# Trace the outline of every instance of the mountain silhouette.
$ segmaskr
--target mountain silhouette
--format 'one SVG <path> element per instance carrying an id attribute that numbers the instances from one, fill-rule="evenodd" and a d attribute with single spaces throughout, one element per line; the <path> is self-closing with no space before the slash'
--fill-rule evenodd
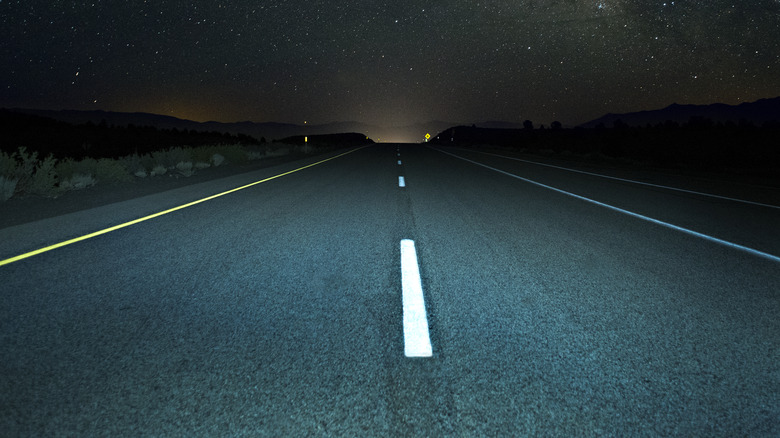
<path id="1" fill-rule="evenodd" d="M 680 124 L 689 122 L 690 118 L 700 118 L 709 119 L 715 122 L 732 122 L 737 123 L 741 121 L 749 122 L 759 126 L 766 122 L 780 121 L 780 96 L 737 105 L 730 105 L 717 103 L 708 105 L 687 105 L 673 104 L 663 109 L 619 114 L 608 114 L 579 126 L 586 128 L 594 128 L 600 125 L 607 127 L 612 127 L 617 119 L 629 126 L 638 126 L 655 125 L 669 121 L 676 122 Z"/>
<path id="2" fill-rule="evenodd" d="M 15 108 L 11 111 L 44 117 L 73 124 L 93 123 L 98 125 L 104 121 L 109 126 L 125 127 L 129 125 L 154 127 L 160 129 L 171 129 L 206 132 L 214 132 L 249 135 L 257 139 L 265 138 L 268 142 L 296 136 L 324 135 L 356 132 L 363 133 L 376 141 L 403 142 L 422 142 L 426 133 L 434 134 L 458 123 L 439 121 L 433 121 L 401 126 L 384 127 L 360 122 L 338 122 L 322 124 L 295 124 L 271 122 L 254 122 L 248 121 L 228 123 L 210 121 L 206 122 L 199 122 L 163 115 L 139 112 L 128 113 L 97 110 L 90 111 L 70 110 L 48 110 Z"/>

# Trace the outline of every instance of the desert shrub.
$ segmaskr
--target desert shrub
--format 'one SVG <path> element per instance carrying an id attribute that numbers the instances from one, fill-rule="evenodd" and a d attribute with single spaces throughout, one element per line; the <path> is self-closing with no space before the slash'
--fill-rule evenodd
<path id="1" fill-rule="evenodd" d="M 8 154 L 3 151 L 0 151 L 0 176 L 11 177 L 15 175 L 17 164 L 15 159 L 12 155 Z"/>
<path id="2" fill-rule="evenodd" d="M 257 160 L 265 158 L 268 153 L 270 147 L 263 145 L 261 146 L 245 146 L 244 148 L 246 156 L 249 161 Z"/>
<path id="3" fill-rule="evenodd" d="M 242 145 L 236 144 L 234 145 L 220 145 L 217 147 L 218 151 L 216 152 L 223 156 L 228 163 L 235 164 L 241 164 L 246 163 L 248 159 L 246 151 Z"/>
<path id="4" fill-rule="evenodd" d="M 132 179 L 130 174 L 120 161 L 104 158 L 97 161 L 94 174 L 95 178 L 99 181 L 108 182 L 119 182 L 128 181 Z"/>
<path id="5" fill-rule="evenodd" d="M 75 175 L 92 175 L 97 181 L 110 182 L 126 181 L 131 180 L 130 174 L 121 160 L 115 160 L 106 158 L 97 160 L 92 158 L 85 158 L 79 161 L 68 159 L 60 161 L 55 167 L 57 175 L 61 183 L 69 180 Z"/>
<path id="6" fill-rule="evenodd" d="M 16 192 L 26 192 L 30 190 L 32 178 L 38 162 L 37 152 L 27 153 L 25 147 L 21 147 L 14 153 L 13 158 L 16 163 L 13 174 L 11 177 L 17 180 Z"/>
<path id="7" fill-rule="evenodd" d="M 18 180 L 7 177 L 0 174 L 0 201 L 4 201 L 10 199 L 15 192 Z"/>
<path id="8" fill-rule="evenodd" d="M 85 188 L 96 184 L 97 181 L 91 175 L 87 174 L 81 174 L 77 173 L 64 180 L 60 180 L 60 190 L 76 190 Z"/>
<path id="9" fill-rule="evenodd" d="M 250 161 L 258 160 L 264 158 L 266 156 L 265 152 L 258 151 L 254 150 L 249 150 L 251 151 L 247 151 L 247 159 Z"/>
<path id="10" fill-rule="evenodd" d="M 294 146 L 294 153 L 303 154 L 309 154 L 312 152 L 312 148 L 309 144 L 305 144 L 303 145 L 298 145 Z"/>
<path id="11" fill-rule="evenodd" d="M 152 170 L 158 166 L 162 166 L 166 168 L 169 167 L 168 160 L 167 151 L 163 150 L 158 150 L 160 151 L 155 151 L 151 153 L 151 158 L 153 163 Z"/>
<path id="12" fill-rule="evenodd" d="M 211 164 L 207 162 L 196 162 L 194 166 L 195 166 L 196 169 L 203 169 L 207 168 L 211 166 Z"/>
<path id="13" fill-rule="evenodd" d="M 175 166 L 181 162 L 188 162 L 192 160 L 191 148 L 174 147 L 167 150 L 167 158 L 168 162 L 166 164 L 169 168 Z"/>
<path id="14" fill-rule="evenodd" d="M 43 196 L 53 196 L 56 192 L 56 188 L 57 178 L 55 168 L 56 160 L 51 154 L 37 164 L 35 171 L 30 180 L 29 186 L 27 189 L 30 193 Z"/>
<path id="15" fill-rule="evenodd" d="M 90 158 L 85 158 L 79 161 L 69 158 L 68 159 L 62 160 L 56 165 L 55 169 L 60 181 L 69 180 L 74 174 L 94 174 L 97 166 L 97 160 Z"/>
<path id="16" fill-rule="evenodd" d="M 154 159 L 150 154 L 145 154 L 140 159 L 142 167 L 147 171 L 150 172 L 157 164 Z"/>
<path id="17" fill-rule="evenodd" d="M 10 199 L 13 195 L 15 193 L 18 181 L 18 177 L 16 175 L 16 170 L 17 164 L 15 158 L 11 155 L 8 154 L 3 151 L 0 151 L 0 201 L 4 201 Z"/>
<path id="18" fill-rule="evenodd" d="M 194 174 L 193 163 L 188 161 L 186 162 L 182 161 L 182 162 L 177 163 L 176 168 L 178 172 L 182 175 L 186 177 L 188 177 Z"/>
<path id="19" fill-rule="evenodd" d="M 211 161 L 215 167 L 217 167 L 223 163 L 225 159 L 225 157 L 217 153 L 216 153 L 211 157 Z"/>
<path id="20" fill-rule="evenodd" d="M 221 156 L 223 161 L 232 164 L 241 164 L 246 163 L 249 159 L 247 151 L 243 145 L 237 144 L 232 145 L 214 145 L 200 146 L 190 150 L 191 156 L 191 161 L 196 163 L 210 163 L 215 166 L 218 166 L 214 159 L 215 155 Z M 181 161 L 190 161 L 189 159 Z"/>
<path id="21" fill-rule="evenodd" d="M 183 162 L 192 161 L 191 149 L 179 147 L 175 147 L 164 150 L 152 152 L 152 157 L 156 165 L 161 165 L 167 168 L 174 168 L 178 162 Z"/>
<path id="22" fill-rule="evenodd" d="M 167 171 L 167 167 L 159 164 L 153 167 L 150 173 L 150 176 L 160 175 L 164 175 Z"/>
<path id="23" fill-rule="evenodd" d="M 77 161 L 71 158 L 61 160 L 61 161 L 57 163 L 55 167 L 55 171 L 61 181 L 67 180 L 74 174 L 78 171 L 78 165 Z"/>
<path id="24" fill-rule="evenodd" d="M 272 149 L 269 148 L 268 153 L 267 151 L 266 156 L 271 157 L 282 156 L 287 155 L 291 153 L 290 147 L 286 145 L 282 146 L 279 146 Z"/>
<path id="25" fill-rule="evenodd" d="M 38 160 L 38 156 L 37 152 L 27 153 L 25 146 L 20 148 L 11 157 L 3 153 L 2 164 L 3 171 L 9 173 L 5 176 L 7 181 L 4 184 L 4 193 L 10 190 L 11 181 L 16 181 L 14 189 L 11 196 L 16 192 L 22 192 L 47 196 L 52 196 L 55 192 L 55 187 L 57 179 L 55 169 L 56 160 L 51 154 L 42 160 Z"/>
<path id="26" fill-rule="evenodd" d="M 119 158 L 119 162 L 124 168 L 128 174 L 134 174 L 141 170 L 145 170 L 144 163 L 143 165 L 142 157 L 137 154 L 132 154 Z"/>
<path id="27" fill-rule="evenodd" d="M 217 146 L 211 145 L 206 146 L 201 146 L 194 148 L 190 151 L 191 153 L 192 160 L 197 163 L 211 163 L 211 157 L 216 153 L 218 153 Z"/>

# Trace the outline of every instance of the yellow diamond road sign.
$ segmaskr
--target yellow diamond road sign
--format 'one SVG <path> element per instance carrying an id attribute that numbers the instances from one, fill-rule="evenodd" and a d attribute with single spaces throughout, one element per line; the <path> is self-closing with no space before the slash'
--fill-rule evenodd
<path id="1" fill-rule="evenodd" d="M 428 139 L 430 138 L 430 134 L 428 133 L 426 133 L 425 138 Z"/>

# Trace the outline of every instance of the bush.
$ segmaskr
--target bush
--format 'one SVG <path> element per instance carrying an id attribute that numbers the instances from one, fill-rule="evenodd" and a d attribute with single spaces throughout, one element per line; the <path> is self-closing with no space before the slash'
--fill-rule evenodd
<path id="1" fill-rule="evenodd" d="M 247 151 L 247 159 L 250 161 L 258 160 L 264 158 L 266 156 L 265 152 L 257 151 Z"/>
<path id="2" fill-rule="evenodd" d="M 29 190 L 30 193 L 43 196 L 53 196 L 56 192 L 56 188 L 57 178 L 55 170 L 56 161 L 52 155 L 49 155 L 35 167 L 36 169 L 30 181 Z"/>
<path id="3" fill-rule="evenodd" d="M 0 176 L 9 177 L 9 178 L 15 175 L 17 164 L 15 158 L 11 155 L 8 154 L 3 151 L 0 151 Z"/>
<path id="4" fill-rule="evenodd" d="M 193 163 L 188 161 L 186 162 L 181 162 L 177 163 L 176 168 L 178 172 L 182 175 L 186 177 L 188 177 L 194 174 Z"/>
<path id="5" fill-rule="evenodd" d="M 96 184 L 97 181 L 91 175 L 87 174 L 74 174 L 68 179 L 64 180 L 60 180 L 60 190 L 76 190 L 85 188 Z"/>
<path id="6" fill-rule="evenodd" d="M 294 146 L 294 153 L 301 154 L 305 154 L 303 155 L 310 154 L 312 151 L 312 146 L 308 144 L 303 144 L 305 145 L 298 145 Z"/>
<path id="7" fill-rule="evenodd" d="M 165 167 L 167 170 L 168 166 L 169 168 L 167 151 L 163 150 L 158 151 L 151 152 L 151 158 L 153 163 L 152 166 L 152 170 L 159 166 Z"/>
<path id="8" fill-rule="evenodd" d="M 157 165 L 153 158 L 150 154 L 146 154 L 141 157 L 141 162 L 143 169 L 144 169 L 149 172 Z"/>
<path id="9" fill-rule="evenodd" d="M 158 164 L 151 170 L 150 175 L 151 176 L 159 175 L 163 175 L 167 172 L 167 168 L 164 166 Z"/>
<path id="10" fill-rule="evenodd" d="M 17 185 L 18 179 L 12 179 L 6 177 L 6 176 L 0 175 L 0 201 L 4 201 L 10 199 L 13 195 L 15 191 Z"/>
<path id="11" fill-rule="evenodd" d="M 101 159 L 97 160 L 90 158 L 86 158 L 80 161 L 76 161 L 72 159 L 67 159 L 60 162 L 56 165 L 56 172 L 60 182 L 71 180 L 76 175 L 92 175 L 97 181 L 108 182 L 114 182 L 127 181 L 131 180 L 131 175 L 121 160 Z"/>
<path id="12" fill-rule="evenodd" d="M 33 152 L 32 154 L 28 154 L 25 147 L 20 147 L 13 157 L 16 164 L 13 174 L 11 177 L 17 180 L 16 192 L 26 192 L 30 190 L 32 178 L 38 161 L 37 156 L 37 152 Z"/>
<path id="13" fill-rule="evenodd" d="M 67 158 L 57 163 L 55 170 L 61 182 L 70 179 L 73 175 L 79 171 L 79 162 L 71 158 Z"/>
<path id="14" fill-rule="evenodd" d="M 185 149 L 181 147 L 177 147 L 164 150 L 152 152 L 152 157 L 155 163 L 155 164 L 164 166 L 167 168 L 173 168 L 180 162 L 192 161 L 192 156 L 191 149 Z"/>
<path id="15" fill-rule="evenodd" d="M 9 155 L 4 152 L 0 152 L 0 199 L 5 200 L 9 199 L 16 193 L 27 193 L 45 196 L 53 196 L 56 192 L 57 175 L 55 171 L 56 160 L 51 154 L 42 160 L 38 160 L 38 152 L 28 153 L 25 147 L 20 147 L 13 155 Z"/>
<path id="16" fill-rule="evenodd" d="M 235 164 L 243 164 L 247 162 L 248 158 L 247 153 L 243 146 L 238 144 L 234 145 L 227 145 L 219 147 L 221 153 L 225 158 L 228 163 Z"/>
<path id="17" fill-rule="evenodd" d="M 267 153 L 266 152 L 266 156 L 271 157 L 282 156 L 287 155 L 291 153 L 290 147 L 286 145 L 282 146 L 279 146 L 272 149 L 269 149 Z"/>
<path id="18" fill-rule="evenodd" d="M 4 201 L 10 199 L 13 195 L 15 193 L 18 181 L 16 174 L 17 163 L 14 157 L 0 150 L 0 201 Z"/>
<path id="19" fill-rule="evenodd" d="M 142 157 L 137 154 L 132 154 L 119 158 L 118 161 L 124 168 L 128 174 L 135 174 L 142 170 L 146 171 L 146 170 L 142 161 Z"/>
<path id="20" fill-rule="evenodd" d="M 70 158 L 58 162 L 55 169 L 60 181 L 65 181 L 71 179 L 76 174 L 94 174 L 97 164 L 97 160 L 90 158 L 85 158 L 79 161 Z"/>
<path id="21" fill-rule="evenodd" d="M 213 146 L 200 146 L 192 149 L 191 152 L 192 160 L 197 163 L 210 163 L 213 155 L 218 152 L 217 147 L 212 145 Z"/>
<path id="22" fill-rule="evenodd" d="M 245 146 L 244 150 L 248 161 L 252 161 L 262 159 L 266 157 L 269 150 L 268 146 L 262 145 L 264 146 Z"/>
<path id="23" fill-rule="evenodd" d="M 104 158 L 103 159 L 97 160 L 94 175 L 98 181 L 109 182 L 120 182 L 129 181 L 132 179 L 130 174 L 120 161 Z"/>

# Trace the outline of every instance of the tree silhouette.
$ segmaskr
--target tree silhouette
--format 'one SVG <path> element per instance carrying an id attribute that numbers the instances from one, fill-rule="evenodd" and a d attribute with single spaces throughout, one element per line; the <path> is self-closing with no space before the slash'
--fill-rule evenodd
<path id="1" fill-rule="evenodd" d="M 528 130 L 532 130 L 533 129 L 533 125 L 532 121 L 528 120 L 523 121 L 523 125 L 524 129 Z"/>

